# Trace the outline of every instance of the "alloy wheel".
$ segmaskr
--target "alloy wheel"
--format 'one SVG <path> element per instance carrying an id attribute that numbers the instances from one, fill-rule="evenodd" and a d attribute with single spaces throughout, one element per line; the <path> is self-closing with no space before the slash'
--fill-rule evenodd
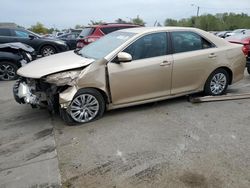
<path id="1" fill-rule="evenodd" d="M 43 56 L 49 56 L 55 54 L 54 48 L 53 50 L 51 47 L 46 47 L 43 49 L 43 53 L 42 51 Z"/>
<path id="2" fill-rule="evenodd" d="M 16 71 L 14 67 L 12 65 L 8 64 L 0 64 L 0 80 L 7 80 L 5 81 L 9 80 L 13 80 L 14 79 L 16 75 Z"/>
<path id="3" fill-rule="evenodd" d="M 70 106 L 70 114 L 73 119 L 77 122 L 84 123 L 88 122 L 94 119 L 98 113 L 99 111 L 99 103 L 98 101 L 93 95 L 89 94 L 82 94 L 80 95 L 79 95 L 75 98 L 73 100 Z"/>
<path id="4" fill-rule="evenodd" d="M 213 94 L 217 95 L 223 92 L 225 88 L 227 85 L 227 78 L 225 74 L 221 73 L 216 73 L 218 74 L 215 74 L 211 80 L 210 85 L 210 89 Z"/>

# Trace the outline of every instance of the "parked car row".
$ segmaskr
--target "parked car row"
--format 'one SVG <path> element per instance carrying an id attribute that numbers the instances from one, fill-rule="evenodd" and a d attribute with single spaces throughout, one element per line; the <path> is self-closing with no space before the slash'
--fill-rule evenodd
<path id="1" fill-rule="evenodd" d="M 42 37 L 37 34 L 27 30 L 21 28 L 13 27 L 0 27 L 0 44 L 7 43 L 16 42 L 20 42 L 28 45 L 35 49 L 37 55 L 48 56 L 56 53 L 63 52 L 69 50 L 68 46 L 67 46 L 66 42 L 63 41 L 58 39 L 53 39 Z"/>

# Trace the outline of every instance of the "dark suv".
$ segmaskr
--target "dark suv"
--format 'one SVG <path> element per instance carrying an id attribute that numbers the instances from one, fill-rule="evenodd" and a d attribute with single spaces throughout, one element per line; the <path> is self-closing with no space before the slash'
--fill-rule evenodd
<path id="1" fill-rule="evenodd" d="M 47 56 L 57 53 L 66 51 L 69 49 L 66 43 L 67 42 L 65 42 L 61 40 L 55 39 L 44 38 L 32 32 L 21 28 L 13 27 L 0 27 L 0 44 L 2 43 L 19 42 L 24 43 L 34 48 L 36 52 L 38 55 Z"/>
<path id="2" fill-rule="evenodd" d="M 87 27 L 84 28 L 78 37 L 77 44 L 77 48 L 81 48 L 90 43 L 95 41 L 101 37 L 109 33 L 113 32 L 117 30 L 123 29 L 137 27 L 141 27 L 138 25 L 129 24 L 125 24 L 107 23 L 109 24 L 95 25 Z"/>

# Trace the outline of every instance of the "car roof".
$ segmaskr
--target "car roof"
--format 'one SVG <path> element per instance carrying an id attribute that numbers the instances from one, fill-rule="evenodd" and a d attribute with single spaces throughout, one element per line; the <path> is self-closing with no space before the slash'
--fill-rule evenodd
<path id="1" fill-rule="evenodd" d="M 107 24 L 93 25 L 86 27 L 89 28 L 94 27 L 95 28 L 100 27 L 100 28 L 115 27 L 123 27 L 124 25 L 124 27 L 128 26 L 135 27 L 140 27 L 140 25 L 132 24 L 125 24 L 113 23 L 109 23 Z"/>

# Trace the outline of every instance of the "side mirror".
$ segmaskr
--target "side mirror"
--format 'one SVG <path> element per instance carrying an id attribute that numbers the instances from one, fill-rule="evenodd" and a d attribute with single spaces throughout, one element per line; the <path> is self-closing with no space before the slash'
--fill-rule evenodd
<path id="1" fill-rule="evenodd" d="M 28 36 L 30 40 L 32 40 L 36 37 L 34 35 L 30 35 Z"/>
<path id="2" fill-rule="evenodd" d="M 132 57 L 129 53 L 123 52 L 119 52 L 117 55 L 116 60 L 115 61 L 119 63 L 122 62 L 123 63 L 127 62 L 131 62 L 132 61 Z"/>

